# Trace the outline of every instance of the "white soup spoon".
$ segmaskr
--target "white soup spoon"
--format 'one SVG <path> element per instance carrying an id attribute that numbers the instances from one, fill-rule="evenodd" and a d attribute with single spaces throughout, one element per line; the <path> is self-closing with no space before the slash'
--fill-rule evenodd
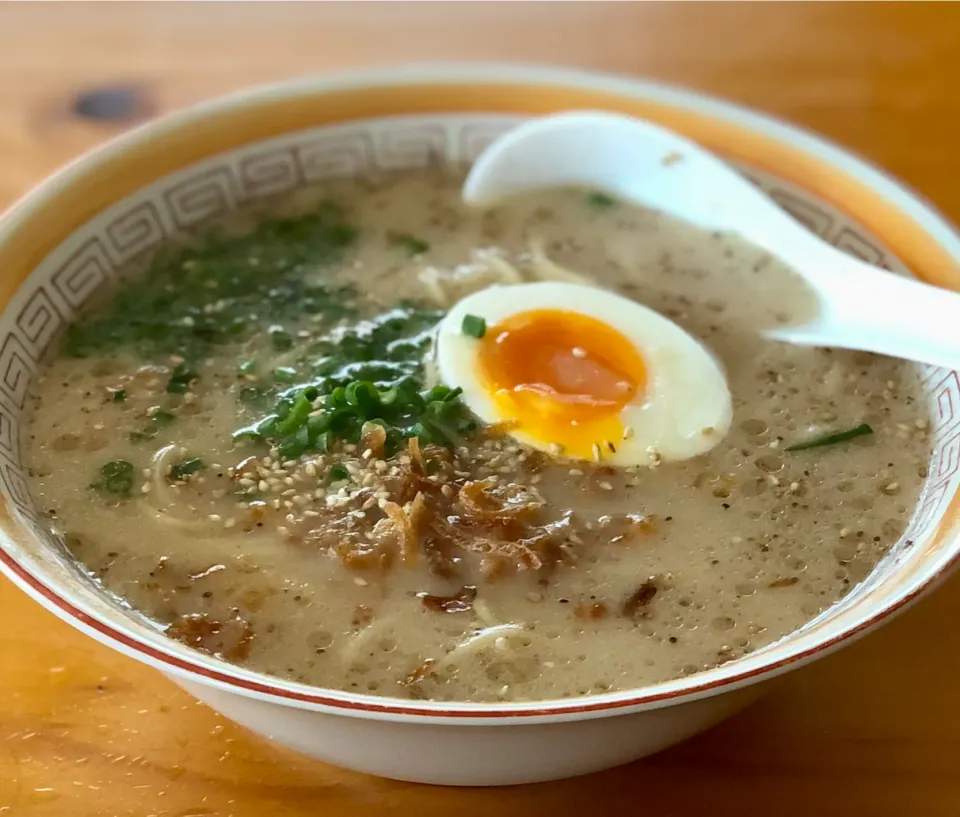
<path id="1" fill-rule="evenodd" d="M 470 205 L 487 206 L 519 193 L 565 186 L 585 187 L 670 214 L 707 230 L 733 233 L 769 252 L 803 277 L 816 297 L 820 308 L 808 322 L 769 330 L 766 336 L 791 343 L 862 350 L 955 369 L 960 367 L 960 295 L 885 271 L 841 252 L 801 226 L 748 181 L 699 145 L 662 127 L 622 115 L 599 112 L 572 112 L 532 119 L 494 141 L 476 160 L 463 187 L 463 199 Z"/>

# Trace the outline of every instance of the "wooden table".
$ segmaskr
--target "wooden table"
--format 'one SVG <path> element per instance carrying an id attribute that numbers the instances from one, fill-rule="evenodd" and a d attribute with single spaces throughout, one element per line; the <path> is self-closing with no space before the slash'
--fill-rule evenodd
<path id="1" fill-rule="evenodd" d="M 666 817 L 745 815 L 874 817 L 960 815 L 960 652 L 955 628 L 960 619 L 960 577 L 881 632 L 785 680 L 764 702 L 700 738 L 632 766 L 574 781 L 506 790 L 449 790 L 394 783 L 340 771 L 269 746 L 194 701 L 156 673 L 101 647 L 58 621 L 3 581 L 0 594 L 0 814 L 27 817 L 156 817 L 343 815 L 512 815 L 654 814 Z M 856 149 L 913 185 L 960 222 L 960 6 L 952 4 L 507 4 L 169 5 L 77 5 L 0 5 L 0 203 L 6 203 L 65 160 L 143 116 L 254 82 L 337 67 L 427 59 L 486 59 L 560 63 L 655 77 L 732 98 L 804 124 Z M 134 85 L 138 94 L 129 121 L 83 121 L 71 113 L 77 92 L 102 85 Z"/>

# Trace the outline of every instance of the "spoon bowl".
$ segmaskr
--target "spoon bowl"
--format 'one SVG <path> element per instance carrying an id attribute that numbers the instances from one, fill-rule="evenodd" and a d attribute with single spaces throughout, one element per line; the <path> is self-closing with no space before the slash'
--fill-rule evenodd
<path id="1" fill-rule="evenodd" d="M 464 184 L 463 197 L 468 204 L 483 207 L 527 191 L 568 186 L 588 187 L 668 214 L 706 230 L 734 233 L 772 254 L 804 278 L 819 303 L 814 315 L 804 323 L 768 330 L 769 337 L 790 343 L 864 350 L 954 369 L 960 367 L 960 334 L 953 329 L 960 321 L 960 295 L 881 270 L 835 249 L 795 221 L 751 183 L 701 146 L 660 126 L 627 116 L 602 112 L 570 112 L 535 119 L 520 125 L 493 142 L 476 160 Z"/>

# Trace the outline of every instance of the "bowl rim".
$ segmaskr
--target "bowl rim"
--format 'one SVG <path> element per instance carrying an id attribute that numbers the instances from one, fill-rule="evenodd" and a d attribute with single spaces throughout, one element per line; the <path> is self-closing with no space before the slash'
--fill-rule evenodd
<path id="1" fill-rule="evenodd" d="M 537 85 L 602 92 L 624 98 L 649 101 L 680 111 L 691 111 L 782 142 L 851 177 L 914 222 L 951 265 L 937 270 L 926 253 L 921 277 L 956 286 L 960 281 L 960 237 L 943 215 L 910 188 L 850 152 L 803 129 L 733 103 L 667 85 L 588 71 L 500 64 L 466 63 L 414 65 L 342 72 L 282 81 L 240 90 L 161 116 L 82 154 L 20 198 L 0 219 L 0 245 L 38 214 L 44 202 L 77 177 L 105 168 L 118 156 L 140 144 L 152 142 L 199 119 L 214 120 L 230 111 L 261 106 L 277 98 L 307 97 L 374 87 L 467 85 L 485 82 L 506 89 L 513 85 Z M 90 614 L 18 562 L 5 547 L 0 547 L 0 570 L 39 603 L 75 627 L 118 651 L 181 679 L 276 704 L 358 717 L 433 723 L 501 725 L 512 722 L 550 722 L 606 717 L 697 700 L 768 679 L 825 655 L 883 623 L 941 583 L 960 562 L 960 536 L 930 555 L 947 552 L 948 558 L 913 587 L 897 590 L 882 604 L 833 635 L 803 649 L 771 649 L 770 660 L 760 666 L 699 683 L 695 674 L 674 689 L 658 690 L 659 685 L 573 699 L 523 703 L 451 704 L 362 695 L 295 683 L 212 660 L 193 650 L 187 658 L 157 648 L 119 629 L 102 616 Z M 789 636 L 780 643 L 789 648 Z"/>

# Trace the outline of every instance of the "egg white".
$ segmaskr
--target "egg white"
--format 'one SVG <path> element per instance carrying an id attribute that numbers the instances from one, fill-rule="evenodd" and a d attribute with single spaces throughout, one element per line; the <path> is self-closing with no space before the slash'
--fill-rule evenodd
<path id="1" fill-rule="evenodd" d="M 540 282 L 487 287 L 460 300 L 439 323 L 434 360 L 440 379 L 448 386 L 462 388 L 462 399 L 483 422 L 494 423 L 514 419 L 504 415 L 483 381 L 478 358 L 480 341 L 462 332 L 463 317 L 470 314 L 484 318 L 489 329 L 511 316 L 533 310 L 559 310 L 574 312 L 604 322 L 632 343 L 645 362 L 647 379 L 632 403 L 625 405 L 618 416 L 627 433 L 626 438 L 613 441 L 616 451 L 602 450 L 603 460 L 616 465 L 654 465 L 662 461 L 686 459 L 708 451 L 720 441 L 729 429 L 732 417 L 731 397 L 721 365 L 705 347 L 673 322 L 645 306 L 605 290 L 571 283 Z M 564 440 L 544 441 L 520 430 L 510 433 L 521 442 L 549 451 L 551 441 L 562 444 Z"/>

